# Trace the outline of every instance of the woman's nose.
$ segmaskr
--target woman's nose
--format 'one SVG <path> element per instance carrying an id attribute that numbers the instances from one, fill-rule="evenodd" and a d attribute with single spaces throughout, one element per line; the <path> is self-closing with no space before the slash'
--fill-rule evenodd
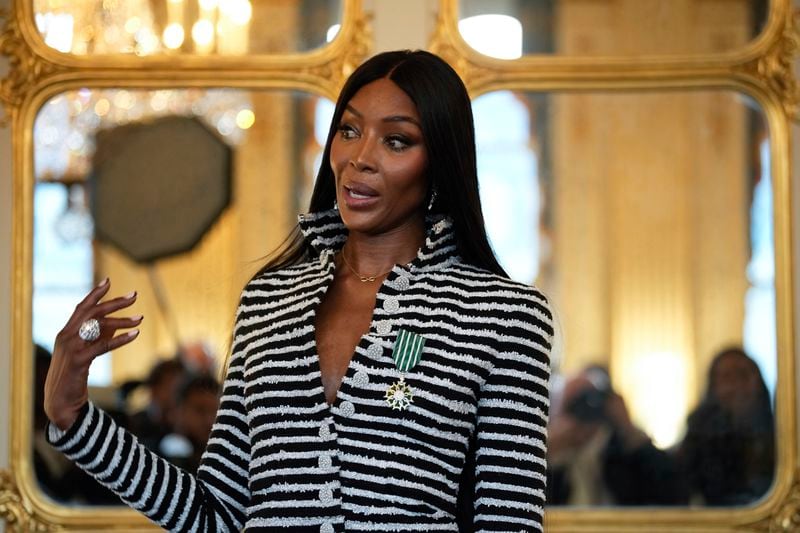
<path id="1" fill-rule="evenodd" d="M 350 160 L 350 164 L 359 172 L 367 172 L 376 170 L 376 166 L 374 158 L 375 154 L 375 142 L 369 136 L 361 139 L 362 140 L 354 151 Z"/>
<path id="2" fill-rule="evenodd" d="M 354 167 L 357 171 L 362 172 L 373 170 L 372 169 L 369 164 L 361 159 L 350 159 L 350 165 Z"/>

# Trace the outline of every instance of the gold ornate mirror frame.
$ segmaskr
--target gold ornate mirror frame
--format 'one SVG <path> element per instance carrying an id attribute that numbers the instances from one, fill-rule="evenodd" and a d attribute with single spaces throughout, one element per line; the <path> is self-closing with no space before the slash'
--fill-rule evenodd
<path id="1" fill-rule="evenodd" d="M 724 54 L 619 58 L 531 56 L 512 61 L 495 60 L 481 55 L 468 46 L 457 30 L 457 0 L 441 0 L 439 20 L 429 48 L 446 58 L 460 72 L 473 96 L 498 89 L 545 91 L 602 91 L 721 89 L 739 91 L 752 97 L 762 108 L 769 124 L 774 189 L 778 355 L 778 379 L 776 398 L 779 448 L 776 483 L 767 497 L 752 507 L 733 509 L 649 509 L 645 510 L 553 509 L 547 515 L 548 531 L 792 531 L 800 529 L 800 478 L 797 453 L 797 383 L 795 378 L 790 171 L 790 125 L 800 117 L 800 94 L 792 69 L 799 43 L 797 18 L 789 0 L 772 0 L 767 24 L 762 33 L 745 47 Z M 0 34 L 0 53 L 9 57 L 11 69 L 0 82 L 0 98 L 6 113 L 0 120 L 13 129 L 13 267 L 10 353 L 12 357 L 10 404 L 10 471 L 0 471 L 0 512 L 10 531 L 91 530 L 138 531 L 152 526 L 136 513 L 128 510 L 72 508 L 55 504 L 42 495 L 33 476 L 30 453 L 32 359 L 30 355 L 32 287 L 33 163 L 33 122 L 44 101 L 61 92 L 86 87 L 176 88 L 221 86 L 251 89 L 298 89 L 334 98 L 346 75 L 367 56 L 372 38 L 360 0 L 345 0 L 341 31 L 330 45 L 308 53 L 235 57 L 183 56 L 140 57 L 118 56 L 78 56 L 63 54 L 45 45 L 36 30 L 30 0 L 14 0 L 12 10 L 0 14 L 5 21 Z"/>
<path id="2" fill-rule="evenodd" d="M 10 404 L 10 471 L 0 470 L 0 517 L 6 520 L 8 530 L 21 532 L 67 530 L 96 531 L 137 531 L 157 529 L 150 522 L 133 511 L 117 508 L 66 507 L 49 500 L 38 487 L 31 462 L 32 392 L 28 384 L 32 382 L 31 333 L 33 200 L 34 181 L 33 164 L 33 125 L 39 109 L 50 98 L 60 93 L 81 88 L 172 88 L 217 87 L 300 90 L 334 99 L 347 76 L 366 56 L 371 46 L 371 34 L 360 0 L 344 0 L 341 31 L 329 45 L 311 52 L 280 55 L 227 56 L 163 56 L 159 57 L 111 56 L 78 56 L 61 53 L 44 44 L 36 28 L 30 0 L 14 0 L 11 11 L 0 13 L 5 22 L 0 33 L 0 53 L 9 57 L 10 69 L 5 79 L 0 79 L 0 99 L 6 112 L 0 123 L 11 126 L 13 141 L 13 244 L 11 337 L 7 352 L 12 354 Z"/>
<path id="3" fill-rule="evenodd" d="M 769 125 L 774 189 L 778 358 L 778 381 L 775 400 L 778 438 L 777 469 L 773 490 L 754 506 L 734 509 L 660 508 L 643 510 L 586 508 L 576 509 L 552 508 L 546 514 L 547 530 L 552 532 L 607 531 L 800 531 L 800 474 L 798 470 L 796 422 L 797 415 L 794 343 L 790 160 L 790 124 L 800 118 L 800 94 L 793 70 L 800 40 L 798 32 L 798 13 L 793 10 L 790 0 L 772 0 L 766 26 L 758 37 L 740 49 L 718 54 L 671 55 L 630 57 L 526 56 L 516 60 L 499 60 L 482 55 L 469 46 L 458 30 L 458 0 L 442 0 L 439 21 L 430 48 L 455 66 L 473 96 L 501 89 L 537 91 L 617 91 L 727 89 L 743 93 L 753 98 L 761 107 Z"/>

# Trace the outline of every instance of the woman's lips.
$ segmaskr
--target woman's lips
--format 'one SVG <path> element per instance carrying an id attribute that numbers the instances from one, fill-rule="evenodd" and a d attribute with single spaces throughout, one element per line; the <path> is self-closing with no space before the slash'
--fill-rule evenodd
<path id="1" fill-rule="evenodd" d="M 344 186 L 345 193 L 344 195 L 346 205 L 350 208 L 354 208 L 354 209 L 370 207 L 378 201 L 379 195 L 377 191 L 366 185 L 358 183 L 351 183 Z"/>

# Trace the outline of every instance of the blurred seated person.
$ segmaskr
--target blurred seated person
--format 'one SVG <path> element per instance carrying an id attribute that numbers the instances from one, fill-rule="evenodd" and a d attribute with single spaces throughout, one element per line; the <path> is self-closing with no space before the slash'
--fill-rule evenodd
<path id="1" fill-rule="evenodd" d="M 597 506 L 610 505 L 659 505 L 684 504 L 686 500 L 675 461 L 665 452 L 655 447 L 648 436 L 631 422 L 624 400 L 613 390 L 607 369 L 599 366 L 590 366 L 566 381 L 560 393 L 554 390 L 548 432 L 548 461 L 547 500 L 548 504 Z"/>
<path id="2" fill-rule="evenodd" d="M 176 406 L 175 431 L 161 439 L 157 451 L 176 465 L 180 466 L 191 472 L 197 472 L 202 454 L 205 449 L 217 412 L 221 390 L 219 382 L 213 377 L 207 374 L 190 376 L 179 389 Z"/>
<path id="3" fill-rule="evenodd" d="M 192 341 L 181 344 L 178 349 L 178 356 L 188 372 L 198 375 L 206 374 L 214 376 L 217 372 L 217 359 L 212 352 L 206 342 L 200 341 Z"/>
<path id="4" fill-rule="evenodd" d="M 129 429 L 138 437 L 140 442 L 152 450 L 157 450 L 158 444 L 164 436 L 174 432 L 175 404 L 178 388 L 185 378 L 186 370 L 184 365 L 179 358 L 161 360 L 153 366 L 145 383 L 148 387 L 150 399 L 145 409 L 129 417 Z"/>
<path id="5" fill-rule="evenodd" d="M 719 352 L 714 358 L 709 369 L 706 393 L 701 403 L 688 417 L 687 432 L 678 452 L 678 456 L 685 470 L 691 492 L 692 501 L 713 506 L 737 506 L 750 504 L 765 494 L 773 481 L 775 458 L 774 420 L 768 391 L 758 366 L 741 348 L 733 347 Z"/>

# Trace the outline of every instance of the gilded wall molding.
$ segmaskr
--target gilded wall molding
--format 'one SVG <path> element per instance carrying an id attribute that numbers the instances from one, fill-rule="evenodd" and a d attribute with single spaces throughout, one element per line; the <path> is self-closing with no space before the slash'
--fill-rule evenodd
<path id="1" fill-rule="evenodd" d="M 213 86 L 224 85 L 312 89 L 334 98 L 349 73 L 368 56 L 372 45 L 372 29 L 359 0 L 347 1 L 341 33 L 330 46 L 308 55 L 232 58 L 173 57 L 139 58 L 118 56 L 82 57 L 58 54 L 37 38 L 29 1 L 13 1 L 14 9 L 0 12 L 0 55 L 8 56 L 9 70 L 0 80 L 0 100 L 7 116 L 0 116 L 0 125 L 20 116 L 14 124 L 29 129 L 41 94 L 82 84 L 109 86 Z M 750 89 L 781 105 L 786 116 L 800 121 L 800 92 L 792 67 L 800 48 L 797 13 L 791 14 L 788 0 L 772 0 L 773 17 L 781 24 L 745 51 L 708 57 L 645 59 L 546 57 L 507 62 L 489 59 L 468 48 L 457 32 L 456 0 L 443 0 L 435 31 L 428 48 L 443 57 L 460 73 L 472 94 L 503 88 L 527 90 L 679 88 L 684 87 Z M 0 470 L 0 519 L 6 519 L 8 531 L 51 531 L 64 529 L 107 530 L 111 525 L 139 530 L 145 525 L 129 511 L 86 512 L 54 504 L 42 496 L 29 469 L 29 400 L 22 384 L 30 382 L 30 361 L 12 360 L 12 472 Z M 660 532 L 679 528 L 771 532 L 800 531 L 800 472 L 792 477 L 765 505 L 730 511 L 712 511 L 672 513 L 667 521 L 663 512 L 609 511 L 571 512 L 560 510 L 548 514 L 548 531 L 634 531 L 655 518 Z M 21 316 L 29 317 L 29 265 L 30 210 L 27 186 L 31 180 L 29 140 L 24 140 L 25 131 L 14 132 L 15 176 L 15 220 L 21 221 L 15 231 L 15 268 L 20 272 L 12 301 Z M 13 353 L 24 353 L 30 342 L 23 318 L 14 325 Z M 781 397 L 781 410 L 794 416 L 793 398 L 797 386 L 792 380 L 791 390 Z M 794 429 L 781 438 L 787 445 L 782 454 L 794 454 Z M 780 127 L 774 144 L 782 151 L 786 144 Z M 784 461 L 791 473 L 797 460 Z M 795 375 L 790 366 L 783 375 Z"/>
<path id="2" fill-rule="evenodd" d="M 532 55 L 509 61 L 496 59 L 480 54 L 465 42 L 458 29 L 457 0 L 442 0 L 434 33 L 429 43 L 429 49 L 447 60 L 460 75 L 473 96 L 493 90 L 508 88 L 537 90 L 570 89 L 610 89 L 627 90 L 641 88 L 723 86 L 751 93 L 757 92 L 780 101 L 787 117 L 800 122 L 800 88 L 793 68 L 800 54 L 800 10 L 792 10 L 789 0 L 777 0 L 773 2 L 770 24 L 760 36 L 742 49 L 716 54 L 643 56 L 631 57 Z"/>
<path id="3" fill-rule="evenodd" d="M 794 376 L 794 349 L 791 300 L 787 295 L 793 285 L 791 276 L 790 173 L 789 120 L 800 121 L 800 88 L 793 68 L 800 52 L 800 15 L 792 9 L 791 0 L 771 0 L 768 22 L 759 36 L 741 47 L 718 53 L 708 53 L 621 57 L 542 54 L 525 56 L 515 60 L 499 60 L 481 54 L 468 45 L 458 30 L 458 0 L 440 0 L 440 11 L 429 49 L 443 57 L 459 73 L 473 97 L 490 91 L 507 90 L 552 92 L 559 91 L 724 90 L 738 91 L 755 99 L 769 120 L 776 208 L 775 227 L 776 263 L 782 265 L 778 285 L 784 284 L 777 303 L 778 313 L 783 317 L 779 324 L 779 363 L 785 371 L 784 375 Z M 741 531 L 783 533 L 800 530 L 800 475 L 796 453 L 796 402 L 797 384 L 792 380 L 784 383 L 776 398 L 780 431 L 779 464 L 772 493 L 752 506 L 722 510 L 691 508 L 678 512 L 662 509 L 647 511 L 632 509 L 582 509 L 577 512 L 562 507 L 548 510 L 546 530 L 552 533 L 585 531 L 600 532 L 641 531 L 644 523 L 649 531 Z"/>
<path id="4" fill-rule="evenodd" d="M 338 62 L 336 72 L 340 77 L 336 87 L 341 87 L 352 72 L 360 64 L 367 58 L 373 46 L 373 36 L 371 24 L 371 15 L 366 13 L 360 12 L 353 23 L 354 31 L 353 37 L 346 51 L 337 58 Z"/>
<path id="5" fill-rule="evenodd" d="M 7 530 L 14 533 L 45 532 L 57 531 L 59 529 L 54 525 L 39 519 L 30 503 L 25 500 L 18 489 L 11 472 L 4 470 L 0 470 L 0 517 L 6 521 Z"/>
<path id="6" fill-rule="evenodd" d="M 454 40 L 450 34 L 450 28 L 448 22 L 448 18 L 445 9 L 441 9 L 438 14 L 435 29 L 427 48 L 433 53 L 441 57 L 451 65 L 466 82 L 466 77 L 469 73 L 469 63 L 466 57 L 457 50 Z"/>
<path id="7" fill-rule="evenodd" d="M 9 68 L 0 71 L 0 124 L 11 125 L 14 178 L 13 219 L 13 302 L 20 305 L 12 315 L 11 354 L 30 353 L 30 312 L 23 309 L 29 302 L 31 257 L 26 248 L 31 242 L 31 186 L 34 182 L 32 160 L 32 129 L 40 106 L 54 95 L 83 87 L 112 88 L 201 88 L 225 86 L 251 90 L 297 90 L 334 98 L 348 76 L 369 54 L 373 46 L 370 18 L 363 10 L 361 0 L 344 0 L 339 34 L 329 44 L 309 52 L 235 56 L 169 55 L 165 54 L 142 57 L 122 54 L 90 55 L 64 54 L 45 44 L 35 24 L 33 3 L 29 0 L 12 0 L 10 9 L 0 11 L 0 55 Z M 13 356 L 11 362 L 10 423 L 10 470 L 0 470 L 0 523 L 6 522 L 6 530 L 14 533 L 74 530 L 85 531 L 155 531 L 157 527 L 132 510 L 122 507 L 69 506 L 53 501 L 43 493 L 31 467 L 31 389 L 21 384 L 30 383 L 32 370 L 29 359 Z"/>
<path id="8" fill-rule="evenodd" d="M 786 533 L 795 532 L 800 530 L 800 471 L 795 473 L 794 480 L 789 493 L 779 506 L 775 508 L 772 514 L 768 517 L 751 524 L 738 528 L 741 531 L 748 531 L 770 533 Z"/>
<path id="9" fill-rule="evenodd" d="M 372 47 L 373 37 L 369 14 L 360 12 L 353 21 L 353 33 L 343 53 L 333 56 L 325 63 L 308 68 L 306 72 L 313 76 L 329 80 L 338 91 L 355 68 L 366 59 Z"/>
<path id="10" fill-rule="evenodd" d="M 0 126 L 6 125 L 13 114 L 14 110 L 20 106 L 25 96 L 41 79 L 61 69 L 61 68 L 39 57 L 28 45 L 23 38 L 19 23 L 15 15 L 15 10 L 0 9 L 0 17 L 4 22 L 0 36 L 0 55 L 7 56 L 9 65 L 7 75 L 0 80 L 0 101 L 3 105 L 6 114 L 0 117 Z"/>
<path id="11" fill-rule="evenodd" d="M 756 77 L 766 86 L 767 90 L 776 95 L 780 100 L 784 110 L 789 118 L 795 121 L 800 121 L 800 91 L 794 71 L 794 66 L 800 54 L 800 34 L 798 26 L 800 19 L 800 10 L 795 10 L 786 17 L 784 26 L 779 38 L 773 42 L 764 55 L 746 65 L 743 70 Z"/>
<path id="12" fill-rule="evenodd" d="M 483 82 L 492 80 L 493 75 L 492 69 L 486 68 L 470 59 L 470 55 L 458 46 L 459 36 L 453 33 L 453 25 L 450 21 L 450 17 L 446 9 L 441 9 L 437 17 L 436 26 L 428 47 L 431 52 L 437 54 L 450 64 L 461 77 L 467 87 L 471 92 Z"/>
<path id="13" fill-rule="evenodd" d="M 107 79 L 110 75 L 122 85 L 144 80 L 171 78 L 177 86 L 186 81 L 194 82 L 209 75 L 214 80 L 224 79 L 234 83 L 245 81 L 273 87 L 312 89 L 334 98 L 347 77 L 369 54 L 373 40 L 369 16 L 362 11 L 360 0 L 353 0 L 346 3 L 341 34 L 329 45 L 309 53 L 248 57 L 158 56 L 141 58 L 122 55 L 112 56 L 77 56 L 59 53 L 40 42 L 33 23 L 25 18 L 33 15 L 27 2 L 15 2 L 10 10 L 0 9 L 0 21 L 4 22 L 0 35 L 0 54 L 8 58 L 8 72 L 0 81 L 0 100 L 5 112 L 0 118 L 0 125 L 6 124 L 33 88 L 50 78 Z"/>

